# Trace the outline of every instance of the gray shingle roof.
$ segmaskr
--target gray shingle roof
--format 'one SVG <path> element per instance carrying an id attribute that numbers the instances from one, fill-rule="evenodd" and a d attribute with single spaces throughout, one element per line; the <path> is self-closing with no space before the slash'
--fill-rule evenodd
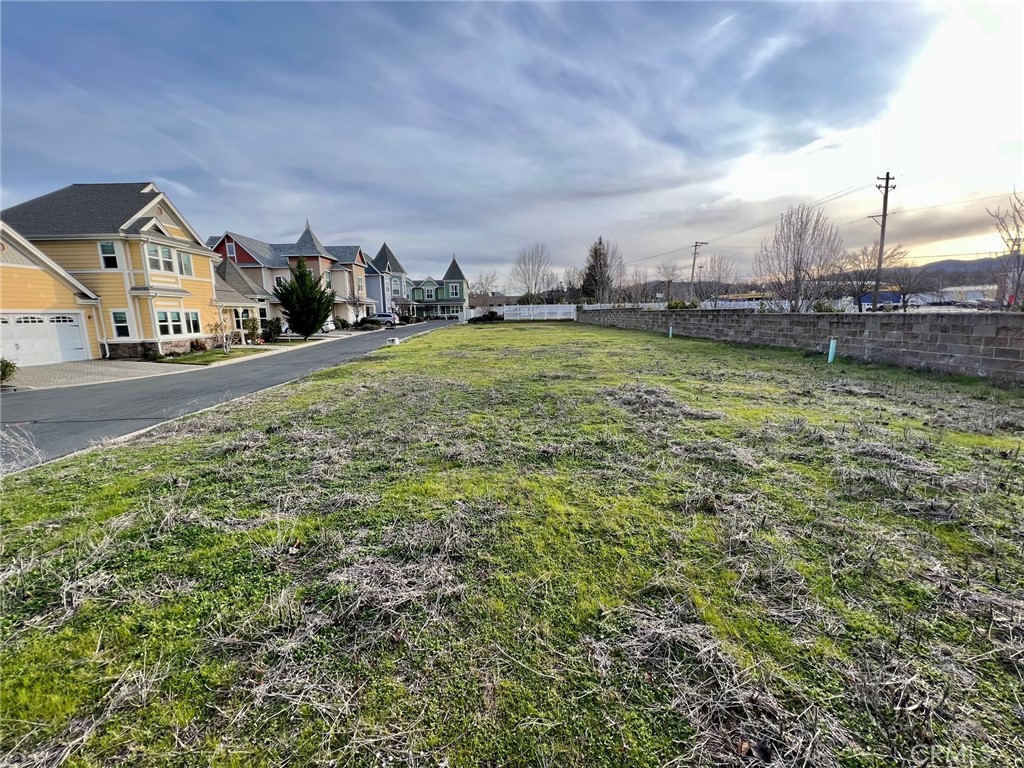
<path id="1" fill-rule="evenodd" d="M 350 246 L 327 246 L 326 249 L 329 254 L 339 262 L 346 264 L 351 264 L 356 262 L 356 258 L 361 249 L 357 244 Z"/>
<path id="2" fill-rule="evenodd" d="M 143 192 L 152 182 L 101 184 L 75 184 L 5 209 L 0 216 L 26 238 L 39 239 L 48 236 L 60 236 L 114 233 L 160 195 L 158 191 Z"/>
<path id="3" fill-rule="evenodd" d="M 138 234 L 143 231 L 144 227 L 157 220 L 153 217 L 144 217 L 134 221 L 134 222 L 122 231 L 133 234 Z"/>
<path id="4" fill-rule="evenodd" d="M 397 259 L 391 250 L 385 242 L 382 246 L 373 260 L 374 265 L 382 272 L 389 272 L 399 274 L 407 274 L 404 268 Z"/>
<path id="5" fill-rule="evenodd" d="M 296 243 L 269 243 L 228 231 L 223 235 L 209 238 L 207 242 L 212 248 L 223 236 L 229 236 L 257 260 L 261 266 L 285 269 L 289 267 L 289 257 L 303 256 L 309 258 L 323 258 L 335 263 L 331 266 L 331 270 L 347 270 L 343 263 L 353 263 L 360 246 L 323 246 L 310 228 L 307 221 L 306 228 Z"/>
<path id="6" fill-rule="evenodd" d="M 454 256 L 450 265 L 443 278 L 443 280 L 457 280 L 466 281 L 466 277 L 462 272 Z"/>
<path id="7" fill-rule="evenodd" d="M 238 291 L 218 275 L 214 276 L 214 291 L 215 301 L 223 304 L 236 305 L 252 305 L 256 303 L 253 299 L 246 296 Z"/>
<path id="8" fill-rule="evenodd" d="M 222 259 L 215 269 L 218 277 L 239 293 L 252 299 L 268 299 L 273 295 L 245 275 L 238 265 L 228 259 Z"/>
<path id="9" fill-rule="evenodd" d="M 331 259 L 333 257 L 327 251 L 313 232 L 307 219 L 305 229 L 297 242 L 292 246 L 289 255 L 320 257 Z"/>

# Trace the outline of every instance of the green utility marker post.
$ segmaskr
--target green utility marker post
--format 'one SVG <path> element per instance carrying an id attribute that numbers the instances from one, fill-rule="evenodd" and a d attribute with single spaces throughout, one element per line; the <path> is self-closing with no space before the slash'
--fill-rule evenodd
<path id="1" fill-rule="evenodd" d="M 673 336 L 673 327 L 671 324 L 668 329 L 668 337 L 670 340 Z"/>
<path id="2" fill-rule="evenodd" d="M 828 356 L 827 362 L 830 364 L 834 362 L 836 353 L 837 345 L 837 339 L 833 336 L 830 341 Z"/>

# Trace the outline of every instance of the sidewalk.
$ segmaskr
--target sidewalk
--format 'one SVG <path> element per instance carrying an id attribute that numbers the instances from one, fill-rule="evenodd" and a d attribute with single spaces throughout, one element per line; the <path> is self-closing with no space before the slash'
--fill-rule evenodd
<path id="1" fill-rule="evenodd" d="M 319 338 L 311 338 L 307 344 L 296 345 L 294 349 L 284 348 L 267 349 L 253 355 L 231 359 L 204 366 L 131 360 L 90 360 L 21 367 L 10 384 L 13 390 L 35 390 L 70 387 L 184 373 L 243 362 L 247 360 L 296 351 L 316 344 L 349 337 L 352 333 L 336 331 Z"/>

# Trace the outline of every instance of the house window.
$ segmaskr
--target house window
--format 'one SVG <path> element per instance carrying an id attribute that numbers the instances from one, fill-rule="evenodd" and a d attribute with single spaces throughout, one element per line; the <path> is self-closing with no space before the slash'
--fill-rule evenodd
<path id="1" fill-rule="evenodd" d="M 324 273 L 324 279 L 326 288 L 331 288 L 332 286 L 331 277 L 331 273 L 328 271 Z"/>
<path id="2" fill-rule="evenodd" d="M 230 241 L 226 243 L 226 252 L 227 256 L 233 259 L 236 257 L 236 253 L 235 244 Z"/>
<path id="3" fill-rule="evenodd" d="M 364 282 L 362 277 L 357 277 L 357 293 L 361 295 L 364 291 Z"/>
<path id="4" fill-rule="evenodd" d="M 268 313 L 267 308 L 263 307 L 259 307 L 258 311 L 261 329 L 265 328 L 268 320 Z"/>
<path id="5" fill-rule="evenodd" d="M 149 268 L 155 270 L 160 270 L 161 266 L 160 265 L 159 250 L 157 246 L 150 243 L 147 247 L 147 257 Z"/>
<path id="6" fill-rule="evenodd" d="M 283 287 L 289 282 L 287 278 L 279 276 L 275 277 L 275 285 L 278 287 Z"/>
<path id="7" fill-rule="evenodd" d="M 202 332 L 199 318 L 199 313 L 195 311 L 185 312 L 185 323 L 187 332 L 191 334 L 199 334 Z"/>
<path id="8" fill-rule="evenodd" d="M 157 315 L 159 335 L 165 336 L 170 335 L 181 335 L 183 331 L 181 312 L 175 311 L 158 311 Z"/>
<path id="9" fill-rule="evenodd" d="M 178 269 L 180 275 L 187 276 L 193 276 L 193 270 L 191 254 L 179 251 L 178 254 Z"/>
<path id="10" fill-rule="evenodd" d="M 448 284 L 449 298 L 459 298 L 459 284 L 455 283 Z"/>
<path id="11" fill-rule="evenodd" d="M 106 241 L 108 242 L 100 242 L 99 246 L 101 257 L 102 265 L 104 269 L 118 269 L 118 263 L 117 254 L 114 242 Z"/>
<path id="12" fill-rule="evenodd" d="M 113 328 L 115 337 L 122 338 L 130 337 L 130 329 L 128 323 L 127 311 L 112 311 L 111 314 Z"/>
<path id="13" fill-rule="evenodd" d="M 393 296 L 397 296 L 401 295 L 401 285 L 399 279 L 393 279 L 391 282 L 391 292 Z"/>
<path id="14" fill-rule="evenodd" d="M 161 265 L 162 270 L 166 272 L 174 272 L 174 260 L 173 260 L 171 248 L 164 246 L 160 247 Z"/>
<path id="15" fill-rule="evenodd" d="M 434 290 L 433 288 L 425 288 L 425 297 L 427 301 L 433 301 L 435 297 Z"/>
<path id="16" fill-rule="evenodd" d="M 243 322 L 250 318 L 250 309 L 235 309 L 234 312 L 235 330 L 239 331 L 243 330 Z"/>

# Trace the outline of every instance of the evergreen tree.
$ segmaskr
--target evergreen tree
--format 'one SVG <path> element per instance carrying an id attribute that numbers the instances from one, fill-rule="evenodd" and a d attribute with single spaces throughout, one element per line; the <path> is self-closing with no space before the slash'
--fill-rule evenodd
<path id="1" fill-rule="evenodd" d="M 608 301 L 611 295 L 613 286 L 613 279 L 608 248 L 601 236 L 590 247 L 585 268 L 581 289 L 581 293 L 584 300 L 600 303 Z"/>
<path id="2" fill-rule="evenodd" d="M 291 279 L 288 283 L 275 287 L 274 296 L 281 302 L 283 314 L 290 330 L 306 339 L 313 334 L 319 331 L 331 315 L 336 296 L 335 291 L 322 287 L 310 269 L 306 267 L 305 259 L 300 256 L 291 268 Z"/>

